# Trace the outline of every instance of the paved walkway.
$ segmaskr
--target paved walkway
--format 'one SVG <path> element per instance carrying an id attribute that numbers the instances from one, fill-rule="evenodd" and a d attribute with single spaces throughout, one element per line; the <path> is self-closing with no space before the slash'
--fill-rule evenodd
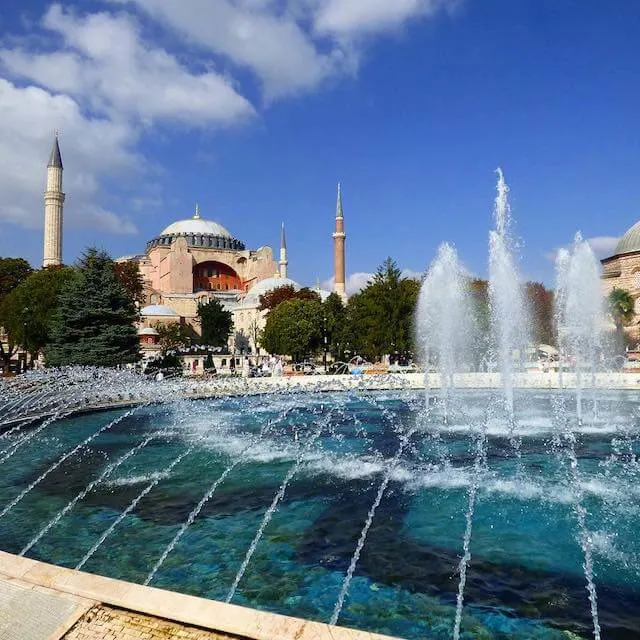
<path id="1" fill-rule="evenodd" d="M 24 583 L 0 580 L 0 640 L 46 640 L 50 638 L 58 638 L 84 614 L 92 603 L 83 599 L 41 588 L 35 588 L 31 585 Z"/>
<path id="2" fill-rule="evenodd" d="M 165 620 L 103 605 L 96 605 L 80 619 L 64 637 L 64 640 L 130 640 L 234 640 L 231 636 L 224 635 L 187 625 L 180 624 Z"/>

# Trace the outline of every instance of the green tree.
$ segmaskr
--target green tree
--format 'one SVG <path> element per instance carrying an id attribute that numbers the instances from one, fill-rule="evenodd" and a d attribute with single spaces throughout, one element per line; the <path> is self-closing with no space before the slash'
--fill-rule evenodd
<path id="1" fill-rule="evenodd" d="M 90 247 L 81 259 L 75 269 L 75 275 L 60 292 L 58 308 L 51 325 L 51 339 L 45 351 L 47 365 L 58 366 L 78 364 L 82 365 L 115 366 L 136 361 L 139 357 L 138 340 L 135 325 L 137 315 L 133 301 L 117 277 L 112 259 L 104 252 Z"/>
<path id="2" fill-rule="evenodd" d="M 359 293 L 351 297 L 347 306 L 347 334 L 350 351 L 366 357 L 374 361 L 386 354 L 398 353 L 405 356 L 413 352 L 413 316 L 419 292 L 420 284 L 417 280 L 402 277 L 401 272 L 393 260 L 389 257 L 378 270 L 369 284 Z"/>
<path id="3" fill-rule="evenodd" d="M 262 346 L 271 354 L 291 356 L 294 361 L 300 361 L 317 353 L 322 341 L 322 305 L 318 299 L 292 299 L 281 303 L 269 313 L 261 339 Z"/>
<path id="4" fill-rule="evenodd" d="M 285 285 L 274 289 L 260 296 L 259 300 L 260 302 L 259 310 L 263 311 L 273 309 L 286 300 L 297 299 L 316 300 L 320 301 L 320 297 L 317 292 L 305 287 L 297 290 L 291 285 Z"/>
<path id="5" fill-rule="evenodd" d="M 7 336 L 7 349 L 0 344 L 0 354 L 3 359 L 3 368 L 7 370 L 11 358 L 17 347 L 25 344 L 33 360 L 49 341 L 51 318 L 57 309 L 60 290 L 75 276 L 72 268 L 60 267 L 62 268 L 47 268 L 33 272 L 4 298 L 0 304 L 0 325 L 4 326 Z"/>
<path id="6" fill-rule="evenodd" d="M 248 328 L 249 332 L 249 336 L 253 343 L 257 354 L 259 355 L 260 351 L 260 342 L 261 334 L 260 325 L 258 319 L 254 317 L 251 321 Z"/>
<path id="7" fill-rule="evenodd" d="M 139 304 L 143 304 L 144 300 L 144 283 L 139 268 L 138 262 L 134 260 L 127 260 L 122 262 L 115 262 L 114 265 L 115 272 L 119 280 L 131 298 Z"/>
<path id="8" fill-rule="evenodd" d="M 249 336 L 246 335 L 243 330 L 235 331 L 234 338 L 234 351 L 237 353 L 248 354 L 250 349 L 250 343 Z"/>
<path id="9" fill-rule="evenodd" d="M 233 321 L 231 312 L 224 309 L 219 300 L 215 298 L 211 298 L 207 303 L 199 305 L 197 313 L 201 323 L 201 344 L 212 346 L 226 347 L 233 328 Z"/>
<path id="10" fill-rule="evenodd" d="M 335 293 L 331 293 L 322 304 L 322 308 L 324 328 L 327 338 L 327 348 L 335 362 L 344 360 L 345 339 L 347 315 L 346 310 L 341 298 Z"/>
<path id="11" fill-rule="evenodd" d="M 158 343 L 161 347 L 163 354 L 166 354 L 169 350 L 182 347 L 189 346 L 191 341 L 187 328 L 183 325 L 179 323 L 166 323 L 158 322 L 153 326 L 158 332 Z"/>
<path id="12" fill-rule="evenodd" d="M 472 324 L 474 328 L 474 338 L 471 342 L 470 349 L 470 356 L 476 370 L 481 370 L 486 363 L 490 347 L 491 327 L 488 287 L 488 281 L 477 278 L 469 281 L 469 287 L 472 319 Z"/>
<path id="13" fill-rule="evenodd" d="M 626 290 L 613 287 L 607 298 L 607 304 L 609 312 L 615 325 L 617 341 L 621 351 L 625 342 L 624 333 L 624 326 L 630 322 L 634 316 L 634 300 L 630 293 Z"/>
<path id="14" fill-rule="evenodd" d="M 556 345 L 557 339 L 554 323 L 554 295 L 552 290 L 547 290 L 542 283 L 536 282 L 527 282 L 525 285 L 525 299 L 529 310 L 533 325 L 533 333 L 532 337 L 535 344 L 541 344 Z"/>
<path id="15" fill-rule="evenodd" d="M 22 258 L 8 258 L 0 258 L 0 304 L 6 295 L 7 295 L 28 277 L 33 271 L 32 267 L 27 261 Z"/>

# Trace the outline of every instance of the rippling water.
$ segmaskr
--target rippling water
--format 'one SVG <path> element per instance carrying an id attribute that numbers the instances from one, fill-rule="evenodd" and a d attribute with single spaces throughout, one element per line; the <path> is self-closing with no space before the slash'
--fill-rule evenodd
<path id="1" fill-rule="evenodd" d="M 578 498 L 586 508 L 603 638 L 640 638 L 640 542 L 636 533 L 640 518 L 639 397 L 624 392 L 599 394 L 599 417 L 578 428 L 571 419 L 571 396 L 541 391 L 516 394 L 516 432 L 493 410 L 490 392 L 461 393 L 445 426 L 436 404 L 426 420 L 423 393 L 403 392 L 362 394 L 273 394 L 258 397 L 189 401 L 143 407 L 103 432 L 39 481 L 0 521 L 0 548 L 18 554 L 64 507 L 114 463 L 151 434 L 155 437 L 125 460 L 62 516 L 28 551 L 27 556 L 74 568 L 144 489 L 155 483 L 84 564 L 83 570 L 142 583 L 203 495 L 234 461 L 241 460 L 220 483 L 154 575 L 151 585 L 224 601 L 269 506 L 296 459 L 301 463 L 258 543 L 233 598 L 234 603 L 328 622 L 363 526 L 402 434 L 415 428 L 376 510 L 338 624 L 411 638 L 451 638 L 469 489 L 473 480 L 479 431 L 487 431 L 486 461 L 481 466 L 473 522 L 461 638 L 544 638 L 591 637 L 592 626 L 574 508 Z M 9 504 L 78 443 L 125 412 L 118 409 L 53 422 L 3 464 L 0 477 L 0 509 Z M 577 429 L 578 482 L 567 473 L 567 444 L 564 431 Z M 0 441 L 0 454 L 27 434 L 18 430 Z M 166 474 L 166 467 L 191 446 L 192 450 Z M 514 435 L 523 439 L 518 458 Z"/>

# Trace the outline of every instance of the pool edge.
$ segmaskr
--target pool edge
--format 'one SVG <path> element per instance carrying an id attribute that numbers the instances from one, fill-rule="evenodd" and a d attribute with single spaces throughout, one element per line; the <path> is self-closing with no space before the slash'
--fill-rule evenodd
<path id="1" fill-rule="evenodd" d="M 40 588 L 64 596 L 71 596 L 77 600 L 78 606 L 74 612 L 74 618 L 66 627 L 67 631 L 81 616 L 80 612 L 90 603 L 107 605 L 148 616 L 250 640 L 363 640 L 392 640 L 389 636 L 351 629 L 258 610 L 137 584 L 58 566 L 0 551 L 0 581 L 29 585 L 25 588 Z M 64 637 L 65 631 L 57 637 Z"/>

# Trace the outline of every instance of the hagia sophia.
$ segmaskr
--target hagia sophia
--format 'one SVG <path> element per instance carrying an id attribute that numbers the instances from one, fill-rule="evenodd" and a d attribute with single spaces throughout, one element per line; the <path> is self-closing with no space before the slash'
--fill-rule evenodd
<path id="1" fill-rule="evenodd" d="M 144 351 L 153 351 L 157 333 L 154 327 L 158 323 L 180 323 L 187 326 L 197 342 L 200 331 L 198 306 L 215 297 L 232 313 L 235 334 L 239 332 L 245 336 L 252 351 L 257 352 L 256 337 L 264 326 L 266 313 L 259 309 L 261 295 L 287 284 L 299 290 L 300 285 L 288 277 L 287 249 L 284 224 L 282 223 L 280 249 L 277 263 L 269 246 L 250 249 L 218 222 L 203 218 L 197 204 L 192 217 L 173 222 L 147 243 L 144 252 L 137 255 L 120 257 L 116 261 L 137 261 L 144 284 L 145 303 L 140 310 L 139 333 Z M 58 139 L 56 135 L 47 168 L 47 184 L 44 196 L 44 267 L 62 264 L 63 208 L 65 197 L 62 184 L 63 166 Z M 338 184 L 334 234 L 334 291 L 345 301 L 345 235 L 341 188 Z M 318 285 L 315 290 L 323 300 L 331 294 Z M 230 348 L 234 338 L 233 334 L 230 338 Z"/>
<path id="2" fill-rule="evenodd" d="M 283 223 L 278 261 L 274 259 L 273 250 L 267 246 L 250 249 L 218 222 L 203 218 L 197 205 L 192 217 L 172 222 L 154 238 L 148 241 L 144 252 L 134 256 L 121 257 L 117 261 L 137 261 L 143 279 L 146 305 L 140 309 L 139 332 L 143 343 L 153 343 L 157 334 L 153 327 L 158 323 L 178 322 L 189 327 L 196 339 L 201 334 L 197 312 L 199 306 L 214 296 L 232 313 L 235 333 L 240 332 L 246 337 L 253 352 L 257 350 L 256 337 L 264 326 L 266 313 L 260 310 L 260 296 L 285 284 L 300 289 L 300 284 L 288 278 L 287 247 Z M 621 237 L 612 255 L 602 260 L 603 295 L 615 288 L 626 289 L 635 300 L 634 316 L 626 328 L 629 337 L 640 342 L 640 221 Z M 47 184 L 44 196 L 45 210 L 43 267 L 62 264 L 63 207 L 65 198 L 62 188 L 63 166 L 59 144 L 56 136 L 47 169 Z M 338 186 L 334 233 L 334 290 L 345 302 L 345 232 L 341 190 Z M 331 292 L 320 289 L 319 284 L 316 290 L 323 300 Z"/>

